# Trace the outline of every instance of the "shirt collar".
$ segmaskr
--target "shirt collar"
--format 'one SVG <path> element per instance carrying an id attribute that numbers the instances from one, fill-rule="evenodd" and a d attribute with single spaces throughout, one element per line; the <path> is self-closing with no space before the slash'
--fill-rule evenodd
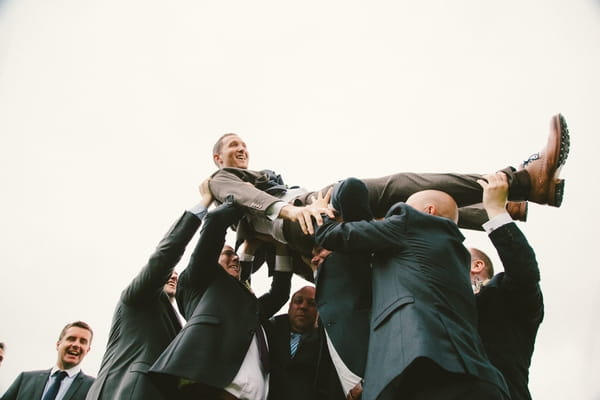
<path id="1" fill-rule="evenodd" d="M 71 378 L 78 374 L 81 370 L 81 366 L 79 365 L 77 365 L 69 369 L 64 370 L 67 374 L 68 377 Z M 56 366 L 54 366 L 51 370 L 50 375 L 52 376 L 56 371 L 60 371 L 61 369 Z"/>

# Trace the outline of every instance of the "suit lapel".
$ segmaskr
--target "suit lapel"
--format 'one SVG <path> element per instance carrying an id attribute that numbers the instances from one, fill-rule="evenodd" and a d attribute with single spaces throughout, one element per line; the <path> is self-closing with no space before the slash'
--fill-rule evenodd
<path id="1" fill-rule="evenodd" d="M 80 371 L 76 376 L 73 381 L 63 398 L 63 400 L 71 400 L 73 397 L 74 393 L 76 393 L 79 387 L 82 383 L 83 378 L 82 377 L 82 372 Z"/>
<path id="2" fill-rule="evenodd" d="M 46 370 L 35 376 L 33 384 L 33 394 L 32 398 L 35 399 L 41 399 L 44 389 L 50 374 L 51 370 Z"/>

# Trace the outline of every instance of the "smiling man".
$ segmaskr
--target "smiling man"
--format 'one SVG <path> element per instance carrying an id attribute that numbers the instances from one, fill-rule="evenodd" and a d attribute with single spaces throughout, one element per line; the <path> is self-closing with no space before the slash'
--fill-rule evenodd
<path id="1" fill-rule="evenodd" d="M 241 270 L 239 257 L 230 245 L 224 244 L 228 228 L 237 223 L 242 213 L 229 202 L 210 211 L 205 218 L 196 247 L 192 254 L 188 265 L 181 273 L 177 289 L 177 303 L 187 323 L 149 370 L 150 377 L 163 394 L 164 399 L 216 400 L 229 399 L 252 400 L 266 400 L 269 376 L 272 370 L 269 364 L 268 348 L 263 327 L 267 321 L 288 300 L 291 283 L 291 272 L 283 265 L 275 266 L 270 290 L 258 298 L 240 280 Z"/>
<path id="2" fill-rule="evenodd" d="M 65 326 L 59 336 L 56 346 L 58 355 L 56 364 L 52 369 L 26 372 L 22 372 L 8 389 L 2 398 L 4 400 L 29 400 L 33 399 L 52 400 L 83 400 L 95 378 L 83 373 L 80 364 L 90 350 L 93 333 L 89 325 L 82 321 L 76 321 Z"/>
<path id="3" fill-rule="evenodd" d="M 312 200 L 318 196 L 318 192 L 307 190 L 303 188 L 286 186 L 280 176 L 270 170 L 255 171 L 248 169 L 250 156 L 246 143 L 236 133 L 226 133 L 219 138 L 212 149 L 213 162 L 220 169 L 211 175 L 209 186 L 216 201 L 221 203 L 231 195 L 235 204 L 244 208 L 247 220 L 251 228 L 289 246 L 291 250 L 309 258 L 314 242 L 312 238 L 314 227 L 322 224 L 322 213 L 334 218 L 330 210 L 316 205 Z M 533 154 L 517 168 L 509 166 L 501 170 L 509 177 L 509 201 L 506 208 L 513 219 L 525 221 L 527 214 L 527 201 L 559 207 L 562 202 L 564 191 L 564 180 L 558 177 L 562 167 L 565 163 L 570 149 L 570 137 L 565 118 L 558 113 L 551 118 L 550 129 L 546 144 L 540 151 Z M 415 192 L 427 189 L 441 190 L 452 196 L 460 208 L 459 227 L 481 230 L 481 226 L 487 219 L 487 214 L 480 206 L 482 190 L 477 181 L 483 175 L 477 174 L 429 173 L 424 174 L 402 172 L 376 178 L 363 179 L 369 191 L 369 205 L 375 218 L 383 218 L 391 206 L 406 199 Z M 310 281 L 312 277 L 308 267 L 298 263 L 300 271 L 295 271 Z M 331 184 L 320 191 L 324 196 Z"/>
<path id="4" fill-rule="evenodd" d="M 147 377 L 147 370 L 180 330 L 185 322 L 176 308 L 175 299 L 178 281 L 178 276 L 174 269 L 184 253 L 186 246 L 197 231 L 212 199 L 204 195 L 200 187 L 200 202 L 183 213 L 159 243 L 145 265 L 122 292 L 116 305 L 108 341 L 96 381 L 92 386 L 87 396 L 87 400 L 162 400 L 163 398 Z"/>

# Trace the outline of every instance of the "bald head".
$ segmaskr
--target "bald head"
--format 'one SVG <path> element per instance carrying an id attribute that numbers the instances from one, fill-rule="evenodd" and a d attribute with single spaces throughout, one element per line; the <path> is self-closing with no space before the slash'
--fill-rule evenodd
<path id="1" fill-rule="evenodd" d="M 447 218 L 458 224 L 458 208 L 454 199 L 446 193 L 438 190 L 424 190 L 415 193 L 406 200 L 406 204 L 422 212 L 429 214 Z"/>

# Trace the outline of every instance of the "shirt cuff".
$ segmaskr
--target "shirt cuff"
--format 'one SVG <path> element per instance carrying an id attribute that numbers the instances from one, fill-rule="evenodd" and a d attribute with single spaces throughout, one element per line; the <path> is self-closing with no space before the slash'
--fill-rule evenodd
<path id="1" fill-rule="evenodd" d="M 488 235 L 500 227 L 510 223 L 514 222 L 510 215 L 507 212 L 499 214 L 482 225 L 485 231 Z"/>
<path id="2" fill-rule="evenodd" d="M 188 209 L 188 213 L 189 212 L 193 214 L 198 218 L 201 220 L 205 217 L 208 211 L 204 206 L 199 203 Z"/>
<path id="3" fill-rule="evenodd" d="M 293 272 L 293 268 L 292 266 L 293 262 L 291 256 L 284 256 L 276 255 L 275 260 L 275 266 L 274 270 L 280 272 Z"/>
<path id="4" fill-rule="evenodd" d="M 276 201 L 276 202 L 272 204 L 266 209 L 265 214 L 268 219 L 272 221 L 278 218 L 280 212 L 283 207 L 288 204 L 289 203 L 287 203 L 283 201 Z"/>
<path id="5" fill-rule="evenodd" d="M 242 262 L 253 262 L 255 258 L 255 256 L 250 254 L 244 253 L 240 253 L 239 256 L 239 261 Z"/>

